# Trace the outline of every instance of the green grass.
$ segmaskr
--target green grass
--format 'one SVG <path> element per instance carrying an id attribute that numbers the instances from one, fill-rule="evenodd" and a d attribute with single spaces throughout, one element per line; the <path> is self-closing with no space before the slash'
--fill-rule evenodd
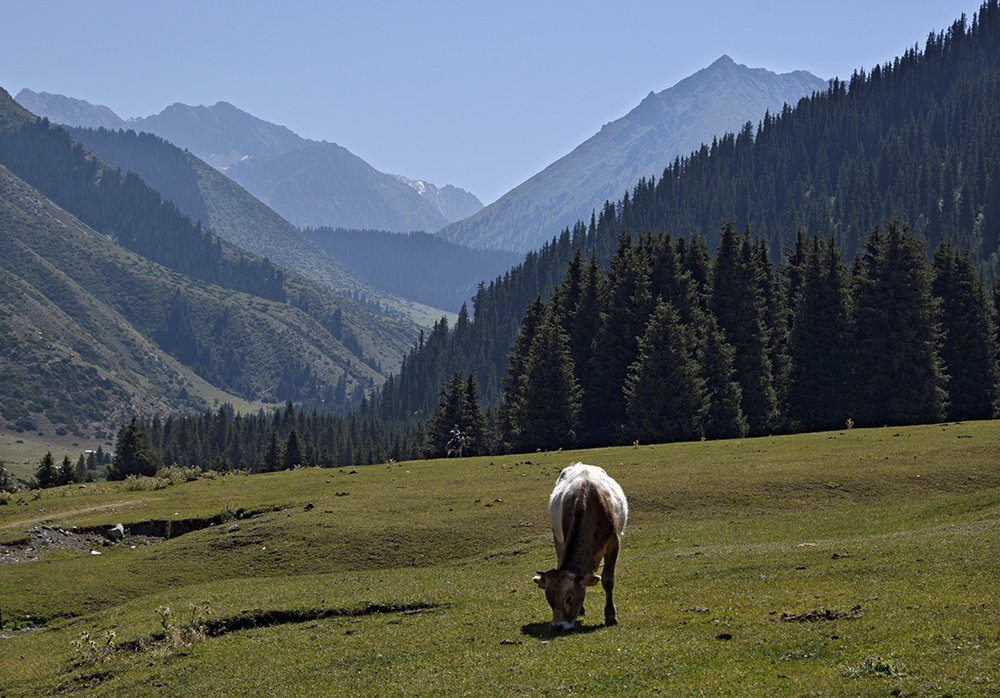
<path id="1" fill-rule="evenodd" d="M 1000 587 L 996 559 L 1000 538 L 1000 421 L 712 442 L 649 446 L 224 477 L 131 490 L 111 483 L 58 489 L 0 507 L 0 551 L 19 551 L 32 527 L 71 528 L 170 520 L 175 532 L 194 521 L 214 519 L 215 525 L 167 539 L 136 540 L 86 549 L 43 547 L 36 561 L 0 565 L 0 694 L 13 697 L 71 693 L 107 696 L 301 695 L 453 695 L 986 696 L 1000 693 Z M 558 470 L 577 459 L 603 466 L 620 482 L 629 498 L 630 516 L 619 561 L 616 594 L 620 626 L 601 625 L 602 592 L 596 587 L 577 631 L 556 636 L 547 630 L 552 613 L 530 577 L 555 561 L 545 507 Z M 164 607 L 172 609 L 170 627 L 161 620 Z M 103 649 L 110 630 L 112 652 Z"/>

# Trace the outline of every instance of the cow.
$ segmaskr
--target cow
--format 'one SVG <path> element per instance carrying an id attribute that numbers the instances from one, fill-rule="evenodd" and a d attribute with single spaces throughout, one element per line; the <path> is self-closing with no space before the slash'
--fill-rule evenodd
<path id="1" fill-rule="evenodd" d="M 557 568 L 538 573 L 533 582 L 545 591 L 546 598 L 553 611 L 553 619 L 549 626 L 550 630 L 563 631 L 572 629 L 578 616 L 583 615 L 585 594 L 588 587 L 601 583 L 605 592 L 605 626 L 617 625 L 616 609 L 613 602 L 614 576 L 620 541 L 627 519 L 627 501 L 621 486 L 599 467 L 574 462 L 560 473 L 549 501 L 549 509 L 557 558 Z M 604 562 L 603 575 L 596 574 L 603 557 Z"/>

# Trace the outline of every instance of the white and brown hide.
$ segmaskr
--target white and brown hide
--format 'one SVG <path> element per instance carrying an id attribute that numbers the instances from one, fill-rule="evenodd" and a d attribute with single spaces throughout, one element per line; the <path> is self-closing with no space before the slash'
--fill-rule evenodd
<path id="1" fill-rule="evenodd" d="M 562 470 L 550 497 L 549 508 L 557 557 L 557 568 L 540 573 L 533 579 L 545 592 L 553 613 L 553 619 L 549 627 L 553 630 L 570 630 L 578 617 L 583 614 L 586 588 L 601 583 L 605 592 L 605 625 L 616 625 L 617 619 L 613 598 L 616 563 L 619 551 L 620 539 L 625 527 L 628 513 L 626 497 L 620 486 L 600 467 L 576 463 Z M 603 558 L 604 572 L 597 574 Z"/>

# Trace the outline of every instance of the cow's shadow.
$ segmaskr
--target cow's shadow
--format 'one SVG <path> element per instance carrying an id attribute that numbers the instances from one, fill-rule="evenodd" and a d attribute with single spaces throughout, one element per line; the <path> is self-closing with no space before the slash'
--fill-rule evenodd
<path id="1" fill-rule="evenodd" d="M 547 640 L 555 638 L 583 634 L 588 634 L 602 629 L 608 627 L 603 624 L 591 625 L 586 625 L 578 623 L 572 630 L 566 631 L 555 631 L 550 629 L 548 623 L 543 622 L 523 625 L 521 629 L 522 635 L 526 635 L 541 640 Z"/>

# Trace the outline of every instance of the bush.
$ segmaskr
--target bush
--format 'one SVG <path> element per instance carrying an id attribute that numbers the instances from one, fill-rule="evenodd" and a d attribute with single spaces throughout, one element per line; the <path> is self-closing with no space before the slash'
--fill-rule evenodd
<path id="1" fill-rule="evenodd" d="M 198 479 L 204 475 L 198 467 L 185 467 L 174 464 L 159 469 L 156 474 L 156 478 L 167 480 L 169 484 L 173 484 L 193 481 Z"/>
<path id="2" fill-rule="evenodd" d="M 132 475 L 128 475 L 122 482 L 122 489 L 126 491 L 153 491 L 163 489 L 172 484 L 170 480 L 164 478 Z"/>

